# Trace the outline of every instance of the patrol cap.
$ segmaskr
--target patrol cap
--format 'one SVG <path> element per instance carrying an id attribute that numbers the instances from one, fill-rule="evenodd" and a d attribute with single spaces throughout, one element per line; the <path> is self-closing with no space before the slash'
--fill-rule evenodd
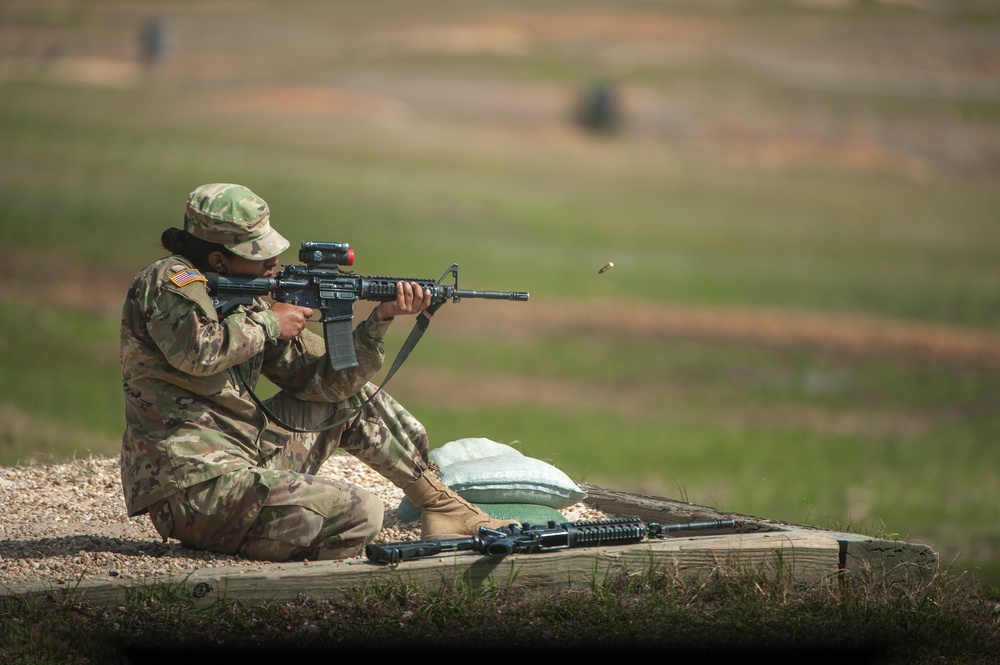
<path id="1" fill-rule="evenodd" d="M 238 256 L 252 260 L 266 260 L 277 256 L 287 249 L 291 243 L 271 227 L 269 220 L 269 208 L 266 202 L 247 188 L 237 184 L 215 183 L 200 186 L 188 195 L 185 213 L 185 230 L 194 236 L 206 241 L 223 245 Z"/>

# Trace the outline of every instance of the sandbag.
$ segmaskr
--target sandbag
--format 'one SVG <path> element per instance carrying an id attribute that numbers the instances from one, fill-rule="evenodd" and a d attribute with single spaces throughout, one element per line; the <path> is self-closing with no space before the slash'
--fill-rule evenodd
<path id="1" fill-rule="evenodd" d="M 510 446 L 483 438 L 467 438 L 450 442 L 430 452 L 430 460 L 439 466 L 441 480 L 463 498 L 482 507 L 488 512 L 486 505 L 511 505 L 520 504 L 546 507 L 557 510 L 568 507 L 586 498 L 586 494 L 563 472 L 551 464 L 524 455 Z M 396 514 L 400 520 L 409 522 L 419 520 L 419 510 L 404 498 Z M 540 520 L 516 520 L 538 523 L 545 523 L 550 518 Z"/>

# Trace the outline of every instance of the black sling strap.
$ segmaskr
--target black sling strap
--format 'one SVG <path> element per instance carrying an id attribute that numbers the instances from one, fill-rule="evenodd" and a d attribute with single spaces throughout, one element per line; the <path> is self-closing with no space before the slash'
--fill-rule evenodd
<path id="1" fill-rule="evenodd" d="M 429 325 L 431 318 L 442 303 L 437 303 L 430 306 L 418 314 L 415 324 L 397 354 L 391 367 L 381 384 L 374 393 L 353 412 L 347 416 L 329 425 L 315 429 L 309 429 L 299 428 L 286 423 L 272 413 L 260 398 L 256 395 L 246 379 L 237 368 L 233 368 L 235 373 L 253 401 L 261 411 L 265 419 L 265 427 L 268 420 L 291 432 L 300 433 L 319 433 L 339 427 L 358 415 L 383 389 L 409 356 Z"/>

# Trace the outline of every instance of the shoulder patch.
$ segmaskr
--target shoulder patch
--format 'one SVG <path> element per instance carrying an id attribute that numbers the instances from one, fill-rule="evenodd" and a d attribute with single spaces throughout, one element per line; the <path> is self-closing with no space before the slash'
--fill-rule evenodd
<path id="1" fill-rule="evenodd" d="M 208 282 L 207 278 L 202 273 L 196 269 L 188 269 L 176 273 L 169 278 L 171 282 L 172 282 L 179 287 L 182 287 L 195 282 Z"/>

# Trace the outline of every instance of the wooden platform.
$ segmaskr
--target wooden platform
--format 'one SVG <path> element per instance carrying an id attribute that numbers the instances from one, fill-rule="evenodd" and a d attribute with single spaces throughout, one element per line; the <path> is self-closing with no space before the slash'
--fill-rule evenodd
<path id="1" fill-rule="evenodd" d="M 735 514 L 664 498 L 635 495 L 584 484 L 588 503 L 611 514 L 664 524 L 723 519 L 735 519 L 736 527 L 691 536 L 685 535 L 628 546 L 582 548 L 495 558 L 471 553 L 453 553 L 386 566 L 362 560 L 268 564 L 255 563 L 240 567 L 203 569 L 183 578 L 108 581 L 87 579 L 67 590 L 50 584 L 17 584 L 1 590 L 0 605 L 15 599 L 69 593 L 99 605 L 118 603 L 143 586 L 164 584 L 207 604 L 223 597 L 247 602 L 297 600 L 305 597 L 339 599 L 356 586 L 400 580 L 434 587 L 463 580 L 473 585 L 519 586 L 538 591 L 585 589 L 622 575 L 643 575 L 655 570 L 687 577 L 706 576 L 720 570 L 785 576 L 790 581 L 802 585 L 837 584 L 856 577 L 874 578 L 894 584 L 921 585 L 931 582 L 939 557 L 927 546 L 878 539 Z"/>
<path id="2" fill-rule="evenodd" d="M 582 485 L 588 493 L 587 503 L 605 511 L 664 524 L 723 519 L 735 519 L 741 526 L 735 531 L 747 540 L 753 533 L 768 537 L 774 546 L 772 558 L 783 557 L 788 563 L 789 548 L 781 544 L 781 536 L 788 538 L 790 544 L 810 534 L 836 543 L 836 569 L 826 569 L 824 577 L 841 579 L 852 576 L 875 577 L 894 583 L 921 585 L 929 583 L 937 570 L 938 556 L 929 546 L 894 540 L 887 540 L 850 533 L 839 532 L 733 513 L 659 497 L 652 497 L 610 490 L 591 485 Z M 794 577 L 805 582 L 812 578 L 808 575 L 809 566 Z"/>

